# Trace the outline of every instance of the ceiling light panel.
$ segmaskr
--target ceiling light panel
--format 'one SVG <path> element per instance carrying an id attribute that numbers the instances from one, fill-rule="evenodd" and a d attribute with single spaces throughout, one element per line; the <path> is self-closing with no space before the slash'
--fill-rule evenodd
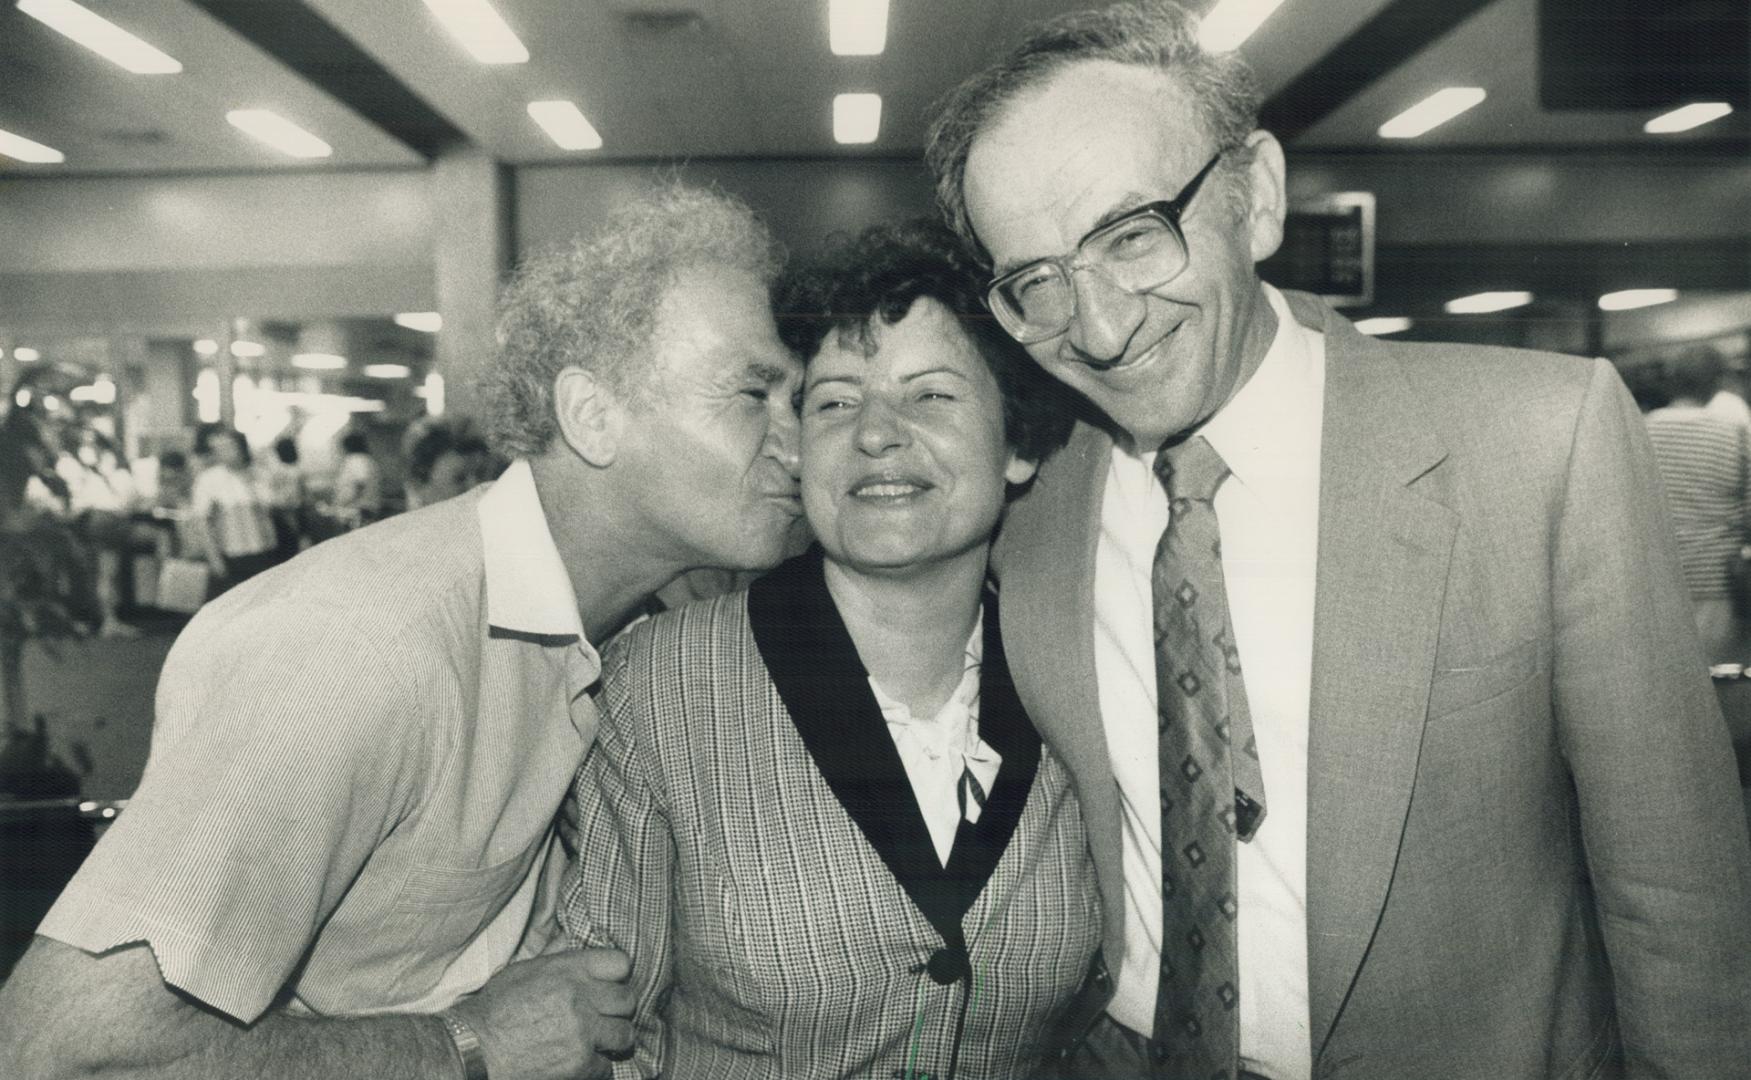
<path id="1" fill-rule="evenodd" d="M 1457 298 L 1444 303 L 1444 310 L 1449 314 L 1487 314 L 1526 306 L 1532 302 L 1533 294 L 1526 291 L 1490 291 Z"/>
<path id="2" fill-rule="evenodd" d="M 1450 87 L 1436 92 L 1389 120 L 1379 128 L 1378 133 L 1382 138 L 1413 138 L 1422 135 L 1480 104 L 1486 98 L 1486 91 L 1477 87 Z"/>
<path id="3" fill-rule="evenodd" d="M 542 128 L 556 145 L 565 150 L 592 150 L 601 148 L 603 144 L 601 136 L 573 102 L 562 100 L 531 101 L 527 107 L 528 113 Z"/>
<path id="4" fill-rule="evenodd" d="M 394 314 L 393 321 L 398 325 L 407 329 L 429 333 L 436 333 L 442 329 L 443 320 L 440 312 L 405 312 Z"/>
<path id="5" fill-rule="evenodd" d="M 326 157 L 332 154 L 332 147 L 326 142 L 271 110 L 261 109 L 241 109 L 228 112 L 227 119 L 231 124 L 259 141 L 280 152 L 296 158 L 309 159 Z"/>
<path id="6" fill-rule="evenodd" d="M 174 74 L 182 71 L 182 65 L 174 58 L 87 8 L 70 0 L 18 0 L 17 9 L 130 72 L 137 74 Z"/>
<path id="7" fill-rule="evenodd" d="M 0 155 L 22 162 L 37 164 L 58 164 L 65 160 L 64 154 L 53 148 L 0 128 Z"/>
<path id="8" fill-rule="evenodd" d="M 470 53 L 476 61 L 485 64 L 511 64 L 528 62 L 530 55 L 524 44 L 499 13 L 487 0 L 424 0 L 426 5 L 450 35 Z"/>
<path id="9" fill-rule="evenodd" d="M 295 354 L 291 359 L 291 363 L 300 369 L 320 371 L 345 369 L 348 363 L 345 357 L 334 354 L 313 352 Z"/>
<path id="10" fill-rule="evenodd" d="M 367 377 L 382 379 L 402 379 L 411 376 L 411 370 L 409 366 L 395 363 L 376 363 L 363 365 L 362 372 Z"/>
<path id="11" fill-rule="evenodd" d="M 1616 291 L 1602 295 L 1598 300 L 1598 306 L 1601 310 L 1610 311 L 1628 310 L 1658 305 L 1675 301 L 1678 296 L 1677 290 L 1670 288 L 1639 288 Z"/>
<path id="12" fill-rule="evenodd" d="M 1355 324 L 1356 329 L 1363 334 L 1377 336 L 1403 332 L 1409 330 L 1413 324 L 1411 319 L 1404 317 L 1382 316 L 1358 320 Z"/>
<path id="13" fill-rule="evenodd" d="M 1280 6 L 1283 0 L 1220 0 L 1204 17 L 1200 25 L 1200 43 L 1207 52 L 1217 53 L 1230 51 L 1238 47 L 1257 30 L 1262 23 Z"/>
<path id="14" fill-rule="evenodd" d="M 1644 131 L 1651 134 L 1671 134 L 1690 130 L 1726 116 L 1733 111 L 1731 105 L 1724 103 L 1694 103 L 1663 114 L 1648 121 L 1644 126 Z"/>
<path id="15" fill-rule="evenodd" d="M 829 28 L 830 50 L 837 55 L 877 55 L 885 50 L 889 9 L 888 0 L 829 0 Z"/>
<path id="16" fill-rule="evenodd" d="M 836 142 L 849 145 L 874 143 L 879 135 L 882 109 L 882 100 L 880 95 L 872 93 L 848 93 L 836 95 L 833 104 L 833 129 Z"/>

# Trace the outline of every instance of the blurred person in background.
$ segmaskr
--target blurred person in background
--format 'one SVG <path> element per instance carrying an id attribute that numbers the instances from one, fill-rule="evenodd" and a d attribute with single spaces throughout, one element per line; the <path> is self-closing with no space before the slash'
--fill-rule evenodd
<path id="1" fill-rule="evenodd" d="M 306 480 L 300 465 L 296 440 L 289 434 L 276 439 L 272 445 L 273 457 L 260 468 L 261 489 L 274 527 L 276 539 L 276 560 L 282 562 L 296 555 L 302 549 L 307 496 Z"/>
<path id="2" fill-rule="evenodd" d="M 279 562 L 278 541 L 265 493 L 252 467 L 252 455 L 245 436 L 237 430 L 207 424 L 196 431 L 195 454 L 210 463 L 195 477 L 191 498 L 191 521 L 213 575 L 211 595 L 217 595 Z"/>
<path id="3" fill-rule="evenodd" d="M 332 500 L 337 515 L 350 527 L 355 528 L 376 521 L 383 513 L 383 496 L 381 484 L 381 470 L 370 450 L 368 437 L 363 431 L 353 430 L 344 434 L 340 441 L 342 457 L 334 482 Z"/>
<path id="4" fill-rule="evenodd" d="M 176 643 L 160 677 L 151 752 L 140 787 L 60 898 L 0 994 L 0 1076 L 43 1080 L 110 1075 L 146 1080 L 457 1077 L 523 1080 L 599 1077 L 631 1040 L 626 956 L 606 949 L 536 953 L 559 936 L 554 912 L 567 857 L 555 817 L 596 730 L 597 651 L 663 583 L 696 566 L 763 569 L 778 563 L 801 517 L 796 488 L 798 363 L 777 337 L 768 294 L 781 257 L 768 231 L 741 202 L 674 184 L 625 201 L 581 242 L 524 263 L 500 301 L 499 348 L 482 379 L 495 447 L 515 461 L 495 484 L 320 544 L 204 606 Z"/>
<path id="5" fill-rule="evenodd" d="M 406 481 L 406 508 L 410 511 L 462 494 L 481 481 L 475 472 L 477 454 L 473 450 L 467 432 L 454 422 L 433 419 L 417 422 L 409 427 L 402 441 Z"/>
<path id="6" fill-rule="evenodd" d="M 139 630 L 121 620 L 118 614 L 123 592 L 122 574 L 136 543 L 130 516 L 140 502 L 138 486 L 113 442 L 88 423 L 74 422 L 62 428 L 63 449 L 54 469 L 67 488 L 67 511 L 79 535 L 88 544 L 95 561 L 95 589 L 102 616 L 98 634 L 105 637 L 138 636 Z"/>
<path id="7" fill-rule="evenodd" d="M 1094 408 L 1007 516 L 992 558 L 1001 584 L 1004 639 L 1022 702 L 1076 779 L 1106 910 L 1107 1009 L 1066 1076 L 1355 1080 L 1742 1076 L 1751 1057 L 1751 843 L 1730 738 L 1699 650 L 1642 417 L 1608 362 L 1532 352 L 1367 337 L 1316 296 L 1272 289 L 1256 271 L 1282 245 L 1288 185 L 1283 147 L 1258 125 L 1258 87 L 1239 52 L 1205 52 L 1191 7 L 1157 0 L 1063 14 L 946 97 L 926 146 L 940 201 L 956 227 L 989 257 L 992 311 L 1040 364 Z"/>
<path id="8" fill-rule="evenodd" d="M 1053 385 L 982 311 L 980 278 L 948 231 L 935 223 L 865 230 L 781 295 L 786 340 L 806 360 L 802 415 L 802 503 L 819 544 L 737 593 L 656 616 L 617 641 L 606 662 L 600 739 L 578 780 L 581 852 L 561 914 L 575 943 L 617 945 L 633 957 L 636 1051 L 616 1074 L 650 1078 L 955 1076 L 1001 1080 L 1031 1073 L 1082 981 L 1101 934 L 1079 813 L 1061 764 L 1046 752 L 1016 697 L 1000 641 L 995 597 L 985 590 L 988 543 L 1006 502 L 1069 428 L 1052 407 Z"/>
<path id="9" fill-rule="evenodd" d="M 1748 542 L 1747 514 L 1751 509 L 1751 432 L 1736 419 L 1722 416 L 1711 404 L 1726 370 L 1718 352 L 1705 347 L 1687 352 L 1665 364 L 1662 387 L 1669 404 L 1646 413 L 1644 418 L 1661 476 L 1685 579 L 1694 609 L 1697 629 L 1710 663 L 1747 661 L 1744 597 L 1735 596 L 1735 590 L 1744 586 L 1741 551 Z"/>

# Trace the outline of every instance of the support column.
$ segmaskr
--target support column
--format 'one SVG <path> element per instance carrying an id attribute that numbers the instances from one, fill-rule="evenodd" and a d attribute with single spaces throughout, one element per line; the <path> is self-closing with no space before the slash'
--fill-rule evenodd
<path id="1" fill-rule="evenodd" d="M 514 260 L 513 187 L 510 170 L 478 148 L 461 147 L 441 153 L 432 166 L 432 197 L 436 297 L 443 324 L 436 341 L 435 369 L 444 379 L 447 416 L 478 416 L 476 383 L 479 373 L 495 354 L 494 312 L 498 291 Z"/>

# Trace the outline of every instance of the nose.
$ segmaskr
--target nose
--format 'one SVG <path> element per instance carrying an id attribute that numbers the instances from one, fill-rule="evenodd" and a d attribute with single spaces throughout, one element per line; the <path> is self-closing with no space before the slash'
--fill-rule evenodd
<path id="1" fill-rule="evenodd" d="M 770 397 L 769 425 L 762 449 L 764 454 L 778 462 L 792 478 L 800 477 L 800 426 L 798 418 L 787 397 L 775 393 Z"/>
<path id="2" fill-rule="evenodd" d="M 858 448 L 868 456 L 879 457 L 903 445 L 906 441 L 905 429 L 901 419 L 890 405 L 873 395 L 863 404 L 858 416 L 855 435 Z"/>
<path id="3" fill-rule="evenodd" d="M 1078 362 L 1099 366 L 1112 364 L 1121 358 L 1146 314 L 1146 305 L 1142 296 L 1120 287 L 1098 269 L 1084 269 L 1072 275 L 1076 306 L 1072 321 L 1063 341 L 1063 355 Z"/>

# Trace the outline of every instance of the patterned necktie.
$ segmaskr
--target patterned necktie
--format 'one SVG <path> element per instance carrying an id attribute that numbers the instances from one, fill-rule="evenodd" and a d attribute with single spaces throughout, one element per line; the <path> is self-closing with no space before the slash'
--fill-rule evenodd
<path id="1" fill-rule="evenodd" d="M 1239 1046 L 1238 1004 L 1236 838 L 1251 839 L 1264 815 L 1264 792 L 1233 632 L 1228 618 L 1218 523 L 1212 500 L 1230 471 L 1202 435 L 1158 453 L 1154 470 L 1167 491 L 1171 517 L 1157 548 L 1152 574 L 1158 700 L 1164 913 L 1160 980 L 1153 1049 L 1165 1075 L 1192 1080 L 1235 1076 Z"/>

